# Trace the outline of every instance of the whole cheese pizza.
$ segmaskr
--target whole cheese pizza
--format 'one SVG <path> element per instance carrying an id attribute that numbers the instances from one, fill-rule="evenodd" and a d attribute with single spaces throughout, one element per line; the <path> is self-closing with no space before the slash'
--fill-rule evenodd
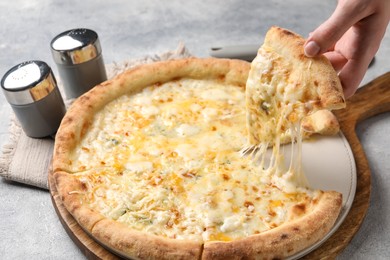
<path id="1" fill-rule="evenodd" d="M 308 184 L 302 181 L 299 158 L 291 158 L 294 166 L 284 169 L 279 149 L 273 149 L 270 161 L 264 155 L 268 147 L 287 142 L 298 143 L 312 133 L 333 133 L 338 131 L 337 121 L 331 113 L 322 110 L 343 107 L 342 90 L 334 74 L 315 74 L 317 66 L 329 69 L 331 65 L 320 60 L 301 57 L 296 61 L 296 57 L 267 45 L 266 50 L 259 50 L 259 56 L 252 65 L 243 61 L 211 58 L 203 59 L 194 58 L 162 62 L 139 66 L 97 86 L 76 100 L 67 112 L 56 136 L 53 163 L 53 174 L 58 192 L 64 205 L 86 232 L 99 242 L 121 256 L 133 259 L 276 259 L 293 255 L 317 242 L 326 235 L 333 226 L 340 212 L 342 201 L 341 194 L 335 191 L 312 190 Z M 301 37 L 278 27 L 273 33 L 283 37 L 272 41 L 290 41 L 285 36 L 295 40 L 297 45 L 284 47 L 304 52 Z M 296 69 L 305 71 L 306 67 L 289 66 L 290 59 L 294 62 L 309 62 L 314 71 L 308 70 L 301 73 L 313 75 L 296 79 Z M 278 130 L 266 135 L 262 127 L 273 125 Z M 298 130 L 290 125 L 303 125 Z M 325 93 L 324 88 L 332 90 Z"/>

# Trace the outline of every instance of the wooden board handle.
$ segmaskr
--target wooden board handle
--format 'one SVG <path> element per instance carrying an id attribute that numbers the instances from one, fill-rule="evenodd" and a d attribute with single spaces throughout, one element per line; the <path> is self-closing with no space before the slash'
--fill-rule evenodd
<path id="1" fill-rule="evenodd" d="M 385 112 L 390 111 L 390 72 L 389 72 L 374 80 L 358 90 L 351 98 L 347 100 L 347 108 L 334 111 L 340 122 L 340 127 L 346 138 L 347 139 L 353 153 L 356 165 L 357 179 L 356 194 L 351 208 L 346 218 L 340 227 L 321 247 L 301 259 L 333 259 L 348 245 L 350 241 L 359 229 L 363 221 L 369 206 L 371 187 L 371 175 L 368 161 L 366 157 L 362 146 L 357 136 L 355 131 L 357 123 L 372 116 Z"/>

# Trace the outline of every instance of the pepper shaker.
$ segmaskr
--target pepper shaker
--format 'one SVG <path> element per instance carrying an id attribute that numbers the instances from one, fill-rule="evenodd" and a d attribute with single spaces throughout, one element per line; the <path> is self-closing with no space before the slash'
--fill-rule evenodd
<path id="1" fill-rule="evenodd" d="M 63 82 L 65 93 L 68 99 L 76 98 L 107 79 L 105 68 L 103 60 L 101 47 L 97 33 L 89 29 L 82 29 L 80 28 L 66 31 L 56 36 L 51 42 L 51 50 L 53 58 L 57 66 L 61 81 Z"/>
<path id="2" fill-rule="evenodd" d="M 10 104 L 18 120 L 27 136 L 35 138 L 40 138 L 53 135 L 55 134 L 66 111 L 65 105 L 53 74 L 51 68 L 43 61 L 34 60 L 21 63 L 11 68 L 3 77 L 1 81 L 1 85 L 6 98 Z"/>

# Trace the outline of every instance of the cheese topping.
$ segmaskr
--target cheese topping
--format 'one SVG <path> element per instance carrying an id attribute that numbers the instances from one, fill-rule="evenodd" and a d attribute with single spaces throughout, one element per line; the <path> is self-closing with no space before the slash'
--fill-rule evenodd
<path id="1" fill-rule="evenodd" d="M 286 175 L 272 175 L 272 171 L 264 168 L 266 160 L 254 160 L 249 156 L 241 156 L 239 152 L 247 143 L 247 136 L 245 106 L 245 90 L 238 86 L 222 84 L 216 81 L 182 79 L 177 81 L 151 86 L 134 95 L 123 96 L 106 105 L 104 109 L 95 115 L 94 122 L 78 147 L 71 156 L 74 175 L 87 185 L 86 200 L 90 207 L 107 217 L 126 224 L 132 228 L 154 234 L 171 238 L 204 241 L 216 240 L 227 241 L 259 233 L 281 225 L 287 221 L 298 217 L 293 209 L 299 205 L 305 205 L 304 209 L 309 210 L 316 202 L 315 198 L 320 194 L 297 185 L 288 185 L 294 181 Z"/>
<path id="2" fill-rule="evenodd" d="M 294 126 L 299 125 L 300 121 L 304 117 L 313 111 L 315 102 L 314 97 L 318 96 L 316 93 L 316 88 L 309 88 L 303 85 L 306 81 L 301 74 L 299 81 L 292 78 L 297 76 L 292 74 L 294 65 L 280 57 L 266 47 L 263 46 L 259 49 L 258 54 L 251 64 L 251 69 L 248 78 L 246 89 L 247 121 L 247 125 L 249 133 L 249 142 L 252 146 L 261 143 L 267 143 L 272 144 L 279 138 L 282 142 L 288 136 L 292 134 Z"/>

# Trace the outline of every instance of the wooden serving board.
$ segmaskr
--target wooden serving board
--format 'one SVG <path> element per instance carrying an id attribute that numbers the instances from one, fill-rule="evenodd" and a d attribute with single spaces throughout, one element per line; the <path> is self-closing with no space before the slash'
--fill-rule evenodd
<path id="1" fill-rule="evenodd" d="M 347 246 L 360 227 L 366 214 L 369 205 L 371 186 L 371 175 L 368 163 L 362 146 L 356 135 L 355 129 L 357 124 L 361 121 L 377 114 L 390 111 L 390 72 L 389 72 L 374 80 L 358 90 L 355 95 L 348 100 L 346 109 L 335 111 L 341 125 L 341 129 L 349 143 L 355 159 L 357 174 L 357 184 L 355 197 L 351 208 L 346 218 L 342 224 L 334 234 L 318 248 L 302 258 L 304 259 L 333 259 Z M 78 224 L 65 208 L 62 203 L 57 192 L 51 173 L 49 173 L 49 186 L 53 204 L 61 222 L 71 238 L 82 251 L 88 259 L 121 259 L 119 257 L 103 247 L 92 239 Z"/>

